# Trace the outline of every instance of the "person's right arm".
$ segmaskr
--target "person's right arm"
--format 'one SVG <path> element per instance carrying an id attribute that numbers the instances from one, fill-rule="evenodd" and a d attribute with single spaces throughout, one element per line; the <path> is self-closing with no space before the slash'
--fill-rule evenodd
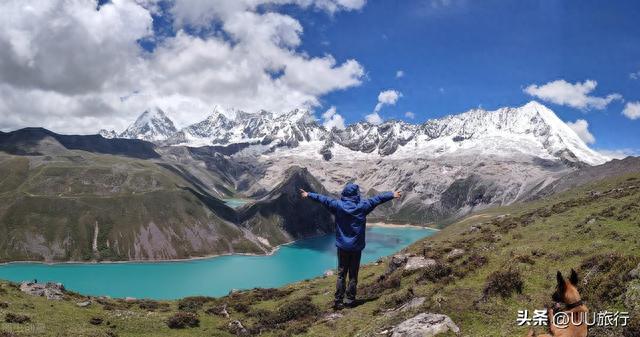
<path id="1" fill-rule="evenodd" d="M 301 196 L 304 198 L 308 198 L 315 201 L 320 203 L 326 206 L 333 212 L 337 211 L 338 206 L 338 202 L 336 199 L 316 193 L 311 192 L 307 192 L 302 189 L 300 189 Z"/>

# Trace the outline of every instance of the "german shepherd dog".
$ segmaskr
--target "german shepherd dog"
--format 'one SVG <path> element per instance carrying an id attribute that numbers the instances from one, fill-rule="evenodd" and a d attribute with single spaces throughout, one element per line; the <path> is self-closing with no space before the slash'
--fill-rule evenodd
<path id="1" fill-rule="evenodd" d="M 578 275 L 572 268 L 571 275 L 567 281 L 559 270 L 557 273 L 557 287 L 555 293 L 551 296 L 554 303 L 553 307 L 547 310 L 549 321 L 549 334 L 536 335 L 532 328 L 526 337 L 586 337 L 588 330 L 585 320 L 588 312 L 588 308 L 583 302 L 577 289 L 578 281 Z M 554 318 L 554 314 L 563 313 L 562 316 L 569 321 L 567 325 L 558 326 Z"/>

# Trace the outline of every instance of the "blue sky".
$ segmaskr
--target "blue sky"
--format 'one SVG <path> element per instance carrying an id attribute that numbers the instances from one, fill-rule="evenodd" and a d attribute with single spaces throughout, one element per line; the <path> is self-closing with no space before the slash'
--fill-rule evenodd
<path id="1" fill-rule="evenodd" d="M 321 13 L 299 12 L 295 14 L 305 26 L 303 49 L 312 54 L 322 54 L 328 50 L 338 59 L 356 58 L 367 71 L 367 80 L 358 87 L 329 94 L 323 98 L 324 105 L 335 105 L 348 121 L 358 120 L 373 109 L 379 91 L 392 88 L 403 93 L 396 105 L 383 108 L 381 115 L 386 118 L 404 119 L 403 113 L 410 110 L 416 114 L 416 122 L 481 106 L 488 109 L 520 105 L 534 98 L 522 91 L 529 84 L 541 84 L 560 79 L 573 83 L 593 78 L 598 84 L 592 95 L 603 96 L 614 92 L 621 94 L 627 102 L 640 100 L 640 80 L 630 78 L 630 74 L 640 70 L 640 3 L 633 1 L 461 1 L 440 2 L 422 1 L 370 1 L 361 11 L 339 13 L 331 19 Z M 583 110 L 546 102 L 564 121 L 587 120 L 596 141 L 592 146 L 605 149 L 640 149 L 640 120 L 630 120 L 621 114 L 625 103 L 616 100 L 602 110 Z M 404 77 L 396 78 L 396 70 L 404 71 Z"/>
<path id="2" fill-rule="evenodd" d="M 82 0 L 71 2 L 52 0 L 34 10 L 29 1 L 9 0 L 0 4 L 0 11 L 11 17 L 0 24 L 0 78 L 0 130 L 39 125 L 65 133 L 91 133 L 100 128 L 121 130 L 146 108 L 155 104 L 166 110 L 180 127 L 202 119 L 217 105 L 252 110 L 261 108 L 280 111 L 303 105 L 313 109 L 319 118 L 329 109 L 349 123 L 365 119 L 378 122 L 392 118 L 418 122 L 479 107 L 487 109 L 523 105 L 533 98 L 545 104 L 571 125 L 594 149 L 640 153 L 640 53 L 639 1 L 537 1 L 405 0 L 228 0 L 206 1 L 176 0 Z M 377 118 L 370 118 L 377 106 Z"/>

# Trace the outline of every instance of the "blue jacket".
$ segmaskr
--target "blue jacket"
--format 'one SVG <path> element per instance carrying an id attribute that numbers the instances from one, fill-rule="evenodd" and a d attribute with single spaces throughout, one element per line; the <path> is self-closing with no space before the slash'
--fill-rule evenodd
<path id="1" fill-rule="evenodd" d="M 393 192 L 386 192 L 367 199 L 360 199 L 359 186 L 352 183 L 348 183 L 343 190 L 340 200 L 315 193 L 308 193 L 308 198 L 323 204 L 335 215 L 336 229 L 336 247 L 350 251 L 361 251 L 365 246 L 366 216 L 377 206 L 394 198 Z"/>

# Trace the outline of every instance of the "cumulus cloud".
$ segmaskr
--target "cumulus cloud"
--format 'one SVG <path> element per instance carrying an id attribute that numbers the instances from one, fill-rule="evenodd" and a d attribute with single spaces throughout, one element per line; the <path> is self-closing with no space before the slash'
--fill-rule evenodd
<path id="1" fill-rule="evenodd" d="M 402 93 L 396 90 L 390 89 L 392 90 L 386 90 L 379 93 L 378 98 L 378 102 L 375 107 L 374 109 L 374 113 L 375 113 L 379 112 L 382 107 L 386 105 L 394 105 L 402 95 Z"/>
<path id="2" fill-rule="evenodd" d="M 383 120 L 380 115 L 376 112 L 375 112 L 365 116 L 365 120 L 369 123 L 375 125 L 377 125 L 382 124 Z"/>
<path id="3" fill-rule="evenodd" d="M 610 94 L 604 97 L 593 96 L 589 95 L 597 86 L 596 80 L 587 80 L 581 83 L 577 81 L 574 85 L 562 79 L 549 82 L 541 86 L 534 84 L 530 85 L 524 89 L 526 93 L 542 100 L 554 103 L 559 105 L 563 105 L 584 110 L 592 108 L 599 110 L 604 109 L 610 103 L 615 100 L 621 100 L 622 96 L 616 93 Z"/>
<path id="4" fill-rule="evenodd" d="M 640 69 L 639 71 L 633 72 L 629 74 L 629 78 L 635 80 L 636 80 L 640 79 Z"/>
<path id="5" fill-rule="evenodd" d="M 592 144 L 595 143 L 595 138 L 592 133 L 588 130 L 589 124 L 585 119 L 579 119 L 574 122 L 567 122 L 567 124 L 579 137 L 582 141 L 588 144 Z"/>
<path id="6" fill-rule="evenodd" d="M 0 73 L 0 128 L 8 130 L 26 126 L 44 126 L 59 132 L 90 133 L 102 128 L 122 129 L 149 106 L 157 105 L 165 110 L 181 125 L 201 120 L 215 104 L 234 107 L 251 112 L 259 110 L 286 111 L 297 107 L 310 108 L 319 106 L 319 98 L 330 92 L 360 85 L 365 69 L 355 60 L 338 61 L 329 54 L 314 58 L 299 49 L 304 30 L 296 18 L 276 12 L 279 5 L 291 4 L 306 8 L 315 8 L 331 13 L 342 10 L 356 10 L 365 5 L 365 0 L 174 0 L 168 8 L 158 5 L 158 0 L 113 0 L 98 7 L 95 0 L 66 1 L 62 0 L 7 0 L 0 3 Z M 172 16 L 175 34 L 155 36 L 152 15 Z M 152 51 L 145 51 L 137 44 L 141 39 L 158 43 Z"/>
<path id="7" fill-rule="evenodd" d="M 405 112 L 404 116 L 407 118 L 411 119 L 415 119 L 416 116 L 415 113 L 411 112 L 412 111 L 409 111 Z"/>
<path id="8" fill-rule="evenodd" d="M 343 117 L 337 113 L 335 106 L 332 106 L 322 114 L 323 125 L 326 129 L 330 130 L 334 128 L 342 130 L 345 129 L 345 121 Z"/>
<path id="9" fill-rule="evenodd" d="M 395 77 L 397 78 L 401 78 L 404 77 L 405 74 L 403 70 L 397 70 L 396 73 Z"/>
<path id="10" fill-rule="evenodd" d="M 623 115 L 632 120 L 636 120 L 636 119 L 640 118 L 640 101 L 635 101 L 637 102 L 627 102 L 623 110 Z"/>

